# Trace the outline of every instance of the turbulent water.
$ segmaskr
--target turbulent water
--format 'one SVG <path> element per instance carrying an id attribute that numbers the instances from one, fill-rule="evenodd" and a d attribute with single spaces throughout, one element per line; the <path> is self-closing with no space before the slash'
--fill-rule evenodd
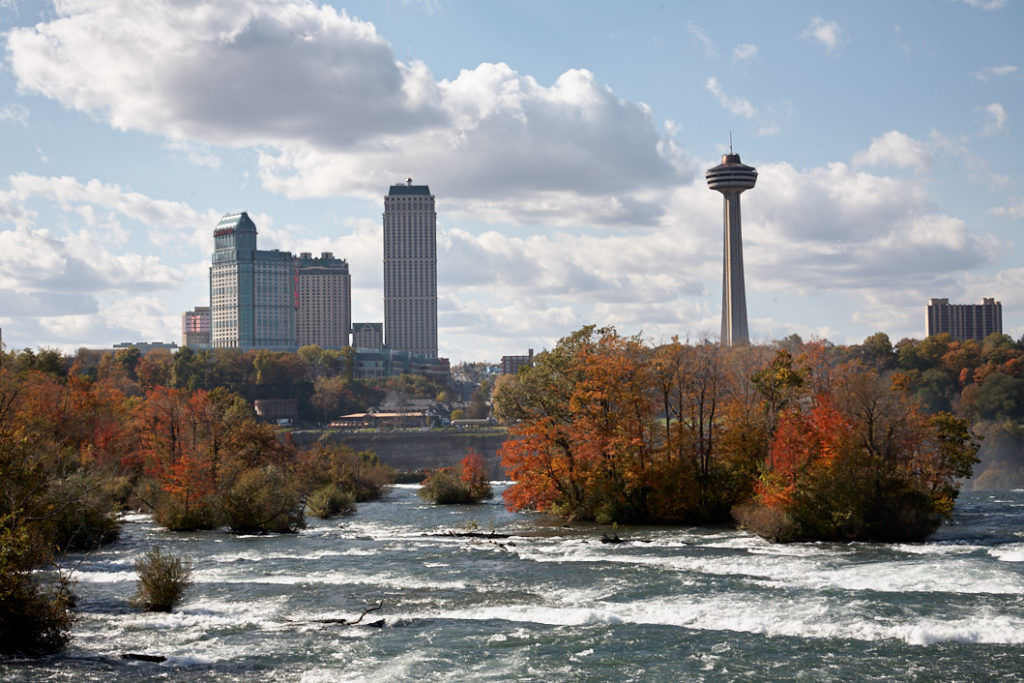
<path id="1" fill-rule="evenodd" d="M 62 655 L 40 660 L 0 660 L 0 678 L 18 680 L 287 680 L 310 681 L 467 680 L 666 680 L 796 679 L 805 680 L 1024 680 L 1024 493 L 963 493 L 954 520 L 925 544 L 773 544 L 728 528 L 620 528 L 623 544 L 602 544 L 602 528 L 563 528 L 537 516 L 508 513 L 499 500 L 478 506 L 435 507 L 418 500 L 414 486 L 397 486 L 379 502 L 360 505 L 356 515 L 332 521 L 310 520 L 310 527 L 296 535 L 236 536 L 221 532 L 174 534 L 160 530 L 145 515 L 127 517 L 120 542 L 99 552 L 72 558 L 79 611 L 70 645 Z M 194 559 L 194 582 L 181 606 L 171 614 L 142 614 L 129 604 L 135 585 L 131 562 L 154 544 Z M 384 619 L 384 627 L 344 626 L 323 621 L 354 618 L 382 600 L 382 608 L 363 617 L 363 623 Z M 121 660 L 123 652 L 167 656 L 163 664 Z M 473 528 L 511 536 L 492 539 L 450 536 Z"/>

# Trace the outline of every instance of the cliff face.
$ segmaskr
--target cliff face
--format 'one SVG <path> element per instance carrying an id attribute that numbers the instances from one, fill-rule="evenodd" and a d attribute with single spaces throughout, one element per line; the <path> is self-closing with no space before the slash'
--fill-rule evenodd
<path id="1" fill-rule="evenodd" d="M 504 480 L 506 476 L 496 453 L 507 437 L 506 433 L 444 432 L 429 432 L 388 432 L 345 434 L 333 432 L 325 436 L 330 443 L 343 443 L 358 451 L 369 451 L 375 453 L 382 462 L 400 471 L 413 471 L 455 466 L 463 459 L 470 447 L 483 455 L 487 476 L 492 480 Z M 301 431 L 291 434 L 299 447 L 306 447 L 316 442 L 322 436 L 320 431 Z"/>

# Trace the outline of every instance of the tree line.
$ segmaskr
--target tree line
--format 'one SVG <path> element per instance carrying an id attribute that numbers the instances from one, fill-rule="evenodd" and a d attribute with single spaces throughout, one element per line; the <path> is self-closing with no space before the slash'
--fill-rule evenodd
<path id="1" fill-rule="evenodd" d="M 363 379 L 355 377 L 354 348 L 326 349 L 311 344 L 293 352 L 277 352 L 265 350 L 212 349 L 196 350 L 186 347 L 177 350 L 157 349 L 144 353 L 133 347 L 113 351 L 81 349 L 73 356 L 67 357 L 52 349 L 18 351 L 2 354 L 3 365 L 14 370 L 35 369 L 55 377 L 63 377 L 69 374 L 92 381 L 105 381 L 130 396 L 141 396 L 154 387 L 168 387 L 190 391 L 224 388 L 251 402 L 261 399 L 278 398 L 295 399 L 300 422 L 323 425 L 340 414 L 363 411 L 382 402 L 387 391 L 395 391 L 410 398 L 434 398 L 445 394 L 447 387 L 432 379 L 412 374 Z"/>

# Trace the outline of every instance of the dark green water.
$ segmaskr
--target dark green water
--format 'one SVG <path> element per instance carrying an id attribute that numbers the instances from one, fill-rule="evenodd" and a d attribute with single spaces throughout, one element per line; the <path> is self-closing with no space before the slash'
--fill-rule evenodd
<path id="1" fill-rule="evenodd" d="M 1024 680 L 1024 493 L 962 494 L 954 523 L 921 545 L 815 544 L 775 546 L 740 531 L 687 528 L 618 529 L 632 543 L 602 544 L 600 528 L 560 528 L 534 516 L 507 513 L 499 500 L 480 506 L 441 508 L 422 504 L 412 487 L 397 487 L 380 502 L 362 505 L 353 517 L 312 524 L 299 535 L 237 537 L 219 532 L 171 535 L 140 515 L 127 520 L 121 542 L 103 551 L 75 558 L 79 617 L 67 652 L 44 660 L 0 660 L 0 676 L 6 680 L 292 680 L 299 681 L 512 680 L 528 681 L 829 680 Z M 128 603 L 135 588 L 131 562 L 154 543 L 194 559 L 195 582 L 178 611 L 165 615 L 137 613 Z M 383 628 L 331 626 L 316 620 L 353 617 L 381 599 L 384 607 L 363 620 L 385 619 Z M 493 540 L 431 535 L 474 526 L 514 536 Z M 121 661 L 126 651 L 168 656 L 161 664 Z"/>

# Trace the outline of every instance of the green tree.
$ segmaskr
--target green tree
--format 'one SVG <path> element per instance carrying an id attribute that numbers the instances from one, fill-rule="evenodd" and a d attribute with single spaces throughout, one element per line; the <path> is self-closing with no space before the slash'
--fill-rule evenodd
<path id="1" fill-rule="evenodd" d="M 881 371 L 889 370 L 896 366 L 896 353 L 888 335 L 883 332 L 878 332 L 867 337 L 860 346 L 858 355 L 860 360 L 866 365 Z"/>
<path id="2" fill-rule="evenodd" d="M 489 414 L 491 409 L 489 403 L 493 382 L 489 379 L 484 379 L 474 392 L 472 396 L 466 411 L 467 418 L 476 419 L 481 419 L 486 418 Z"/>

